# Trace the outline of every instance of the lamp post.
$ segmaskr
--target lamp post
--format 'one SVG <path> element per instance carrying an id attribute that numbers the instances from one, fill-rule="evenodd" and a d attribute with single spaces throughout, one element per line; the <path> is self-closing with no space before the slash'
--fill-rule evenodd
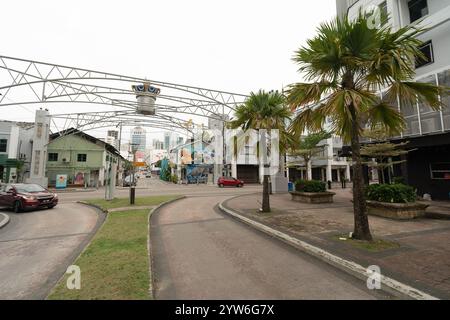
<path id="1" fill-rule="evenodd" d="M 134 205 L 135 203 L 135 169 L 136 155 L 136 151 L 137 151 L 135 147 L 139 145 L 139 144 L 134 143 L 130 143 L 130 148 L 133 155 L 132 172 L 132 174 L 130 184 L 130 205 Z"/>

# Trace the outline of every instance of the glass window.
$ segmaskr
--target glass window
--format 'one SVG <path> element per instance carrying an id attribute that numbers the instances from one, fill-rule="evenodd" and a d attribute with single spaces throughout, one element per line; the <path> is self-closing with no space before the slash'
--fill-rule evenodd
<path id="1" fill-rule="evenodd" d="M 439 111 L 435 111 L 428 106 L 428 105 L 423 103 L 419 103 L 420 118 L 422 129 L 423 134 L 429 133 L 438 132 L 442 131 L 442 127 L 440 113 Z M 434 74 L 430 76 L 419 80 L 421 82 L 436 85 L 436 78 Z"/>
<path id="2" fill-rule="evenodd" d="M 420 45 L 419 49 L 422 53 L 424 56 L 424 58 L 417 58 L 415 64 L 416 68 L 419 68 L 425 66 L 434 62 L 434 55 L 432 42 L 431 40 L 426 42 L 421 46 Z"/>
<path id="3" fill-rule="evenodd" d="M 78 154 L 77 157 L 77 161 L 80 162 L 86 162 L 87 160 L 87 155 L 85 154 Z"/>
<path id="4" fill-rule="evenodd" d="M 0 139 L 0 152 L 7 152 L 7 139 Z"/>
<path id="5" fill-rule="evenodd" d="M 408 6 L 410 17 L 410 21 L 411 23 L 429 14 L 427 0 L 412 0 L 408 2 Z"/>
<path id="6" fill-rule="evenodd" d="M 435 163 L 430 165 L 431 174 L 431 178 L 433 179 L 444 180 L 450 180 L 450 163 Z"/>
<path id="7" fill-rule="evenodd" d="M 417 108 L 416 104 L 406 104 L 402 103 L 401 106 L 401 111 L 404 116 L 406 123 L 406 127 L 404 132 L 402 133 L 406 136 L 411 135 L 416 135 L 420 134 L 420 129 Z"/>
<path id="8" fill-rule="evenodd" d="M 443 117 L 444 127 L 446 130 L 450 130 L 450 95 L 444 95 L 441 100 L 445 107 L 444 107 L 442 111 Z M 439 86 L 444 86 L 450 88 L 450 70 L 446 70 L 446 71 L 439 73 L 438 76 Z"/>
<path id="9" fill-rule="evenodd" d="M 58 161 L 58 153 L 48 153 L 48 161 L 49 161 L 53 162 Z"/>

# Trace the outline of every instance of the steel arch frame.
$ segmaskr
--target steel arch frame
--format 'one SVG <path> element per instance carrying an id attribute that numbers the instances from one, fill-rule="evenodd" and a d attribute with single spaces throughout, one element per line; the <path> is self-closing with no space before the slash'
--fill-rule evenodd
<path id="1" fill-rule="evenodd" d="M 103 115 L 108 112 L 97 112 L 94 119 L 91 112 L 84 118 L 81 113 L 77 114 L 79 122 L 80 117 L 85 121 L 90 120 L 85 126 L 92 126 L 97 121 L 103 122 L 102 127 L 105 127 L 105 121 L 126 123 L 139 122 L 147 124 L 162 125 L 172 124 L 172 127 L 180 127 L 185 120 L 180 119 L 167 115 L 173 113 L 188 114 L 225 121 L 225 118 L 233 113 L 237 105 L 242 103 L 247 97 L 246 95 L 179 84 L 145 79 L 141 78 L 61 65 L 0 55 L 0 71 L 6 71 L 11 79 L 9 84 L 0 86 L 0 108 L 7 106 L 54 103 L 82 103 L 107 105 L 128 110 L 131 119 L 120 118 L 118 114 Z M 114 98 L 118 95 L 136 95 L 133 90 L 106 85 L 100 85 L 105 81 L 119 82 L 125 84 L 149 82 L 153 85 L 175 92 L 175 94 L 159 95 L 158 99 L 166 103 L 157 103 L 157 114 L 153 116 L 143 116 L 130 112 L 136 109 L 137 101 Z M 33 99 L 26 101 L 14 101 L 4 104 L 4 100 L 15 88 L 28 88 L 28 93 L 32 95 Z M 64 117 L 73 124 L 73 115 L 67 114 L 54 115 L 56 119 Z M 83 127 L 83 123 L 77 122 L 79 128 Z M 146 120 L 154 118 L 153 122 Z"/>

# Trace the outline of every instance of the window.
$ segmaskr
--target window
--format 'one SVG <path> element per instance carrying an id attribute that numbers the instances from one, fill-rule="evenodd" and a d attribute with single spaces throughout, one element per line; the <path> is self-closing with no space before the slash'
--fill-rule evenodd
<path id="1" fill-rule="evenodd" d="M 428 9 L 427 0 L 412 0 L 408 2 L 408 6 L 410 17 L 410 22 L 412 23 L 417 20 L 425 16 L 429 13 Z"/>
<path id="2" fill-rule="evenodd" d="M 421 58 L 417 58 L 416 63 L 416 68 L 419 68 L 425 66 L 434 62 L 434 56 L 432 42 L 431 40 L 422 45 L 419 49 L 425 57 L 425 59 Z"/>
<path id="3" fill-rule="evenodd" d="M 87 155 L 85 154 L 78 154 L 77 157 L 77 161 L 80 162 L 86 162 L 87 160 Z"/>
<path id="4" fill-rule="evenodd" d="M 430 164 L 431 174 L 431 179 L 444 180 L 450 180 L 450 163 L 433 163 L 435 164 Z"/>
<path id="5" fill-rule="evenodd" d="M 58 161 L 58 153 L 48 153 L 48 161 L 49 161 L 53 162 Z"/>
<path id="6" fill-rule="evenodd" d="M 384 26 L 389 20 L 388 10 L 387 5 L 387 1 L 383 1 L 378 7 L 380 12 L 381 24 L 381 26 Z"/>
<path id="7" fill-rule="evenodd" d="M 7 139 L 0 139 L 0 152 L 7 152 Z"/>

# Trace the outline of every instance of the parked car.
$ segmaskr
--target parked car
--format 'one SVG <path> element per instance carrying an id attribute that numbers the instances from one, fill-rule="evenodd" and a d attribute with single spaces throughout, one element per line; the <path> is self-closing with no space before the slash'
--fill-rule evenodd
<path id="1" fill-rule="evenodd" d="M 151 178 L 152 177 L 152 173 L 151 172 L 147 172 L 145 176 L 145 178 Z"/>
<path id="2" fill-rule="evenodd" d="M 123 186 L 125 187 L 136 186 L 138 177 L 136 175 L 134 178 L 134 182 L 133 179 L 133 175 L 128 175 L 128 177 L 127 175 L 123 181 Z"/>
<path id="3" fill-rule="evenodd" d="M 239 187 L 243 187 L 244 185 L 244 181 L 231 177 L 220 177 L 217 183 L 219 187 L 230 186 Z"/>
<path id="4" fill-rule="evenodd" d="M 16 213 L 27 210 L 31 210 L 41 208 L 48 208 L 50 209 L 54 207 L 58 204 L 58 198 L 57 194 L 51 192 L 47 189 L 37 184 L 5 184 L 0 187 L 0 207 L 11 207 Z"/>

